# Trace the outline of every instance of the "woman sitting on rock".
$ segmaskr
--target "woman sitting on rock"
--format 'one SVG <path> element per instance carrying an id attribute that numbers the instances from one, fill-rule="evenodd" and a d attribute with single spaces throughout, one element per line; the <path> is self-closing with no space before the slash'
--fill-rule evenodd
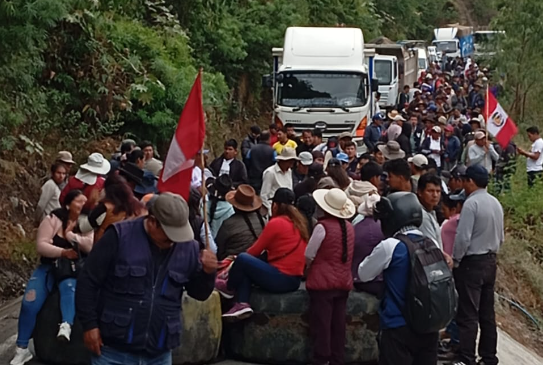
<path id="1" fill-rule="evenodd" d="M 346 326 L 346 309 L 348 296 L 353 287 L 353 279 L 351 271 L 354 243 L 354 229 L 348 220 L 355 214 L 355 206 L 343 190 L 335 188 L 330 190 L 321 189 L 315 191 L 313 195 L 318 207 L 317 215 L 319 218 L 308 244 L 305 254 L 308 266 L 306 287 L 310 298 L 309 319 L 310 334 L 313 340 L 313 364 L 343 364 L 345 348 Z"/>
<path id="2" fill-rule="evenodd" d="M 64 197 L 64 205 L 60 208 L 55 210 L 42 221 L 38 229 L 36 248 L 38 253 L 41 257 L 40 264 L 33 273 L 26 287 L 22 302 L 18 325 L 18 335 L 16 343 L 16 354 L 10 365 L 22 365 L 30 360 L 33 356 L 28 349 L 28 344 L 35 327 L 37 316 L 55 284 L 60 292 L 60 306 L 62 317 L 62 322 L 57 337 L 61 340 L 69 342 L 75 315 L 75 294 L 76 280 L 75 276 L 62 278 L 56 283 L 55 263 L 61 259 L 74 260 L 78 258 L 78 253 L 74 246 L 74 242 L 77 243 L 82 253 L 89 254 L 93 244 L 93 232 L 83 235 L 75 233 L 78 219 L 87 199 L 80 190 L 72 190 Z"/>
<path id="3" fill-rule="evenodd" d="M 217 255 L 218 260 L 222 260 L 229 256 L 239 254 L 246 251 L 259 237 L 266 223 L 260 213 L 260 209 L 262 206 L 262 201 L 255 191 L 250 185 L 242 184 L 237 189 L 226 194 L 226 201 L 230 203 L 234 208 L 235 212 L 231 217 L 224 221 L 217 235 L 216 243 L 218 248 Z"/>
<path id="4" fill-rule="evenodd" d="M 228 280 L 216 279 L 216 290 L 227 299 L 236 296 L 236 304 L 222 316 L 229 319 L 243 319 L 251 315 L 253 311 L 249 304 L 251 289 L 253 284 L 268 292 L 277 293 L 284 293 L 296 291 L 299 287 L 303 274 L 305 263 L 304 253 L 307 245 L 308 235 L 305 219 L 294 205 L 295 195 L 289 188 L 279 188 L 275 193 L 272 205 L 272 218 L 265 227 L 257 241 L 246 252 L 239 255 L 234 262 L 229 272 Z M 267 256 L 265 260 L 260 256 L 266 251 Z"/>

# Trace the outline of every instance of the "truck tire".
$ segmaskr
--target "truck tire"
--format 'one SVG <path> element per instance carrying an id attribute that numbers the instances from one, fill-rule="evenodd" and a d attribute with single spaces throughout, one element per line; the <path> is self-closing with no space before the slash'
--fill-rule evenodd
<path id="1" fill-rule="evenodd" d="M 83 331 L 80 323 L 76 317 L 71 334 L 71 340 L 68 344 L 57 340 L 58 329 L 61 322 L 60 301 L 60 296 L 58 290 L 54 289 L 47 299 L 38 315 L 33 337 L 34 341 L 34 345 L 37 357 L 46 364 L 57 365 L 90 365 L 91 354 L 84 345 L 83 340 Z"/>

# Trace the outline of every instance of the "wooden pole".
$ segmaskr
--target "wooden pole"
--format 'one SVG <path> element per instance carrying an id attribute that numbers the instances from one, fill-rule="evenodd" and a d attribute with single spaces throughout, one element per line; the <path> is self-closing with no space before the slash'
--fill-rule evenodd
<path id="1" fill-rule="evenodd" d="M 208 222 L 207 209 L 207 190 L 205 184 L 205 160 L 203 148 L 200 152 L 201 158 L 201 170 L 202 174 L 201 179 L 202 177 L 201 191 L 203 203 L 202 209 L 204 218 L 205 240 L 205 245 L 206 249 L 210 249 L 209 232 Z"/>
<path id="2" fill-rule="evenodd" d="M 205 184 L 205 162 L 204 145 L 200 152 L 201 162 L 201 177 L 202 181 L 201 186 L 201 191 L 203 203 L 202 209 L 204 218 L 205 240 L 205 247 L 208 251 L 210 247 L 209 232 L 208 222 L 207 209 L 207 190 Z M 199 72 L 203 78 L 203 67 L 200 67 Z"/>
<path id="3" fill-rule="evenodd" d="M 486 163 L 487 155 L 489 154 L 490 138 L 489 140 L 488 129 L 488 120 L 486 119 L 490 119 L 488 114 L 489 104 L 488 102 L 489 98 L 489 86 L 488 82 L 486 86 L 485 97 L 485 114 L 484 112 L 485 120 L 485 135 L 488 146 L 485 150 L 485 165 Z"/>

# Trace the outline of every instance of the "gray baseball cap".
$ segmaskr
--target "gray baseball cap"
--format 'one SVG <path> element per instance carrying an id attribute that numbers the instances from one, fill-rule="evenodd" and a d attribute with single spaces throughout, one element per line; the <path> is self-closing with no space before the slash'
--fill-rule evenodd
<path id="1" fill-rule="evenodd" d="M 167 237 L 174 242 L 186 242 L 194 239 L 194 234 L 188 220 L 189 216 L 189 208 L 187 202 L 179 195 L 165 192 L 159 195 L 153 203 L 149 211 L 159 222 Z"/>

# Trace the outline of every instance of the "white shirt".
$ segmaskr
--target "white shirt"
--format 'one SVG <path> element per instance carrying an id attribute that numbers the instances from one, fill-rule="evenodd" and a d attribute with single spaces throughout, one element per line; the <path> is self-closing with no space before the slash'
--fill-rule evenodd
<path id="1" fill-rule="evenodd" d="M 272 200 L 275 193 L 278 189 L 283 187 L 286 188 L 293 189 L 292 170 L 290 169 L 284 173 L 283 172 L 277 163 L 275 165 L 271 166 L 264 171 L 262 179 L 261 197 L 264 205 L 268 210 L 268 214 L 272 215 L 271 214 L 271 210 Z"/>
<path id="2" fill-rule="evenodd" d="M 430 146 L 429 148 L 431 151 L 436 150 L 441 151 L 441 138 L 438 138 L 438 140 L 434 140 L 433 138 L 430 138 Z M 432 153 L 428 156 L 431 158 L 435 161 L 438 168 L 441 167 L 441 154 Z"/>
<path id="3" fill-rule="evenodd" d="M 38 215 L 40 215 L 35 218 L 41 222 L 45 216 L 49 215 L 52 211 L 61 207 L 59 202 L 59 198 L 61 193 L 59 186 L 55 183 L 53 179 L 49 179 L 41 188 L 41 193 L 40 198 L 37 205 L 38 209 L 36 213 Z"/>
<path id="4" fill-rule="evenodd" d="M 538 159 L 536 160 L 529 158 L 527 160 L 527 171 L 530 172 L 534 172 L 543 171 L 543 139 L 541 138 L 540 138 L 535 141 L 534 142 L 531 147 L 531 153 L 535 153 L 539 152 L 540 154 Z"/>
<path id="5" fill-rule="evenodd" d="M 202 185 L 202 173 L 201 169 L 197 166 L 194 166 L 192 173 L 191 183 L 191 187 L 197 189 L 201 187 Z M 211 171 L 207 168 L 205 168 L 204 171 L 204 177 L 206 180 L 211 177 L 213 177 L 213 175 Z"/>
<path id="6" fill-rule="evenodd" d="M 229 175 L 230 171 L 230 165 L 233 160 L 233 159 L 228 160 L 224 159 L 220 169 L 219 176 L 224 175 Z"/>

